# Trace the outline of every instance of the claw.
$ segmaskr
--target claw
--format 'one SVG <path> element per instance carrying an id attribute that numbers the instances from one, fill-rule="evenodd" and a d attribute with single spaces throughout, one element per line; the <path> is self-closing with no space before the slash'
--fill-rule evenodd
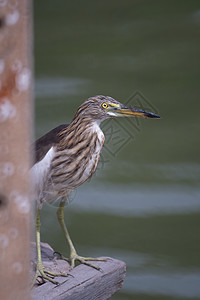
<path id="1" fill-rule="evenodd" d="M 38 283 L 38 277 L 42 278 L 43 282 L 41 283 L 44 283 L 45 281 L 49 281 L 53 283 L 54 284 L 59 285 L 59 282 L 55 281 L 53 278 L 57 276 L 65 277 L 69 276 L 69 275 L 73 277 L 73 275 L 66 273 L 56 273 L 46 270 L 43 265 L 37 265 L 37 268 L 35 276 L 33 280 L 32 287 L 37 284 L 42 284 L 40 283 Z"/>
<path id="2" fill-rule="evenodd" d="M 63 254 L 57 251 L 54 251 L 53 256 L 58 258 L 59 259 L 67 261 L 69 264 L 70 261 L 71 260 L 62 255 Z"/>

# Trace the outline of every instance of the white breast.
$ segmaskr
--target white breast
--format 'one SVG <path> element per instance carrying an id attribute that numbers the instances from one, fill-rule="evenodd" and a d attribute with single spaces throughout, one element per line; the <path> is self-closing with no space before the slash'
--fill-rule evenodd
<path id="1" fill-rule="evenodd" d="M 104 144 L 104 142 L 105 138 L 103 133 L 100 127 L 98 122 L 95 122 L 93 125 L 93 131 L 97 133 L 100 143 L 100 144 Z"/>

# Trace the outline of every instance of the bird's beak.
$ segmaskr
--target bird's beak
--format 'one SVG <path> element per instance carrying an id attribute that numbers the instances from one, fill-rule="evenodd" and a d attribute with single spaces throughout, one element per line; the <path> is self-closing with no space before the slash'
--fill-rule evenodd
<path id="1" fill-rule="evenodd" d="M 161 117 L 151 112 L 148 112 L 144 110 L 131 107 L 123 105 L 122 105 L 118 107 L 112 107 L 112 109 L 110 110 L 113 114 L 113 115 L 121 117 L 125 116 L 128 117 L 135 117 L 152 118 L 159 118 Z"/>

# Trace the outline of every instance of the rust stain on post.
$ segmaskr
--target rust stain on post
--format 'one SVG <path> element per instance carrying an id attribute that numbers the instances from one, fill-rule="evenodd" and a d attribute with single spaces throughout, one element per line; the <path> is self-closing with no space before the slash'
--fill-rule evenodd
<path id="1" fill-rule="evenodd" d="M 29 275 L 30 263 L 30 211 L 31 207 L 30 186 L 29 171 L 31 158 L 29 150 L 32 133 L 31 91 L 32 65 L 31 53 L 32 37 L 32 22 L 31 1 L 27 0 L 0 0 L 0 299 L 30 299 L 30 287 Z"/>
<path id="2" fill-rule="evenodd" d="M 2 104 L 4 98 L 11 98 L 9 97 L 13 98 L 12 96 L 15 89 L 15 85 L 16 73 L 10 71 L 10 74 L 8 71 L 8 75 L 6 79 L 1 82 L 0 96 L 0 100 Z"/>

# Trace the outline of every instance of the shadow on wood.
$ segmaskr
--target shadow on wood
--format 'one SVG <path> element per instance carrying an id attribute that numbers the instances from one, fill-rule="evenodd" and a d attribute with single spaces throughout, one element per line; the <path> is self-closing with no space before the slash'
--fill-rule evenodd
<path id="1" fill-rule="evenodd" d="M 95 261 L 95 265 L 99 266 L 102 269 L 99 271 L 83 264 L 79 265 L 70 271 L 70 267 L 67 261 L 56 258 L 53 254 L 53 249 L 47 244 L 41 242 L 42 257 L 44 265 L 49 271 L 60 273 L 69 273 L 73 276 L 63 277 L 56 277 L 56 281 L 60 282 L 57 286 L 49 282 L 37 286 L 33 288 L 33 298 L 36 299 L 49 300 L 53 299 L 62 300 L 66 299 L 69 300 L 79 300 L 77 299 L 86 300 L 90 299 L 101 300 L 108 299 L 117 291 L 121 288 L 126 274 L 126 266 L 124 262 L 108 257 L 100 257 L 106 259 L 106 262 L 99 261 Z M 35 244 L 33 244 L 34 252 L 35 254 Z"/>

